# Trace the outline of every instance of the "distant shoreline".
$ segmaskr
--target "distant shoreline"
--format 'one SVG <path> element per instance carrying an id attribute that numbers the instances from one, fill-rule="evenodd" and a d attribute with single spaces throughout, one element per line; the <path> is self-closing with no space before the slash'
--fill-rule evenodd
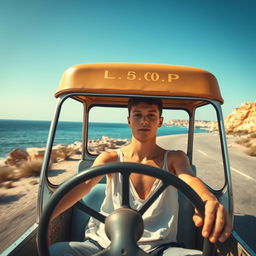
<path id="1" fill-rule="evenodd" d="M 0 159 L 5 158 L 13 149 L 18 148 L 25 150 L 32 147 L 45 147 L 46 145 L 51 121 L 9 120 L 0 120 L 0 137 L 2 138 L 0 141 Z M 131 131 L 127 124 L 128 123 L 117 123 L 95 122 L 91 122 L 90 124 L 88 133 L 89 139 L 100 139 L 104 135 L 112 138 L 129 139 L 131 138 Z M 71 144 L 75 141 L 82 141 L 82 122 L 74 122 L 64 121 L 59 123 L 53 145 L 62 144 L 66 145 Z M 162 126 L 158 132 L 158 136 L 164 135 L 186 133 L 188 128 L 180 127 Z M 206 132 L 206 129 L 197 129 L 197 132 Z"/>

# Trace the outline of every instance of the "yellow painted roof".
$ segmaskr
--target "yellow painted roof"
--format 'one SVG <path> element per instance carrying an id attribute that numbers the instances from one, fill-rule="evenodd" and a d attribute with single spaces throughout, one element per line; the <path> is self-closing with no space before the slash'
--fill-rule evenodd
<path id="1" fill-rule="evenodd" d="M 219 101 L 222 105 L 223 101 L 216 78 L 210 73 L 204 70 L 190 67 L 158 64 L 121 63 L 96 63 L 92 64 L 81 64 L 71 67 L 64 72 L 57 91 L 55 95 L 56 97 L 71 92 L 80 93 L 103 93 L 109 95 L 113 94 L 122 95 L 126 94 L 141 95 L 179 96 L 200 97 Z M 84 95 L 80 98 L 85 100 Z M 103 96 L 101 101 L 105 101 Z M 94 100 L 93 96 L 90 100 Z"/>

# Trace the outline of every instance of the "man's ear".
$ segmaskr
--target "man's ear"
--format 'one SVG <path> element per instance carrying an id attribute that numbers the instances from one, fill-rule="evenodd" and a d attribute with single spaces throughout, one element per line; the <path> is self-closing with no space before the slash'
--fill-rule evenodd
<path id="1" fill-rule="evenodd" d="M 162 117 L 160 117 L 159 122 L 158 128 L 159 127 L 161 127 L 163 123 L 164 118 Z"/>

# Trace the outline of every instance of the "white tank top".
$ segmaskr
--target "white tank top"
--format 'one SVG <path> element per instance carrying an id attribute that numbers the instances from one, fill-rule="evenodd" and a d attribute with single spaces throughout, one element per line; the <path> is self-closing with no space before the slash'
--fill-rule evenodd
<path id="1" fill-rule="evenodd" d="M 144 251 L 149 252 L 163 243 L 176 242 L 178 218 L 178 212 L 179 208 L 178 203 L 178 196 L 177 189 L 171 186 L 169 186 L 154 202 L 143 215 L 144 227 L 144 232 L 138 244 Z M 113 211 L 121 207 L 122 190 L 121 185 L 121 173 L 115 173 L 111 175 L 110 182 L 107 183 L 105 194 L 105 198 L 102 204 L 100 211 L 102 214 L 106 216 Z M 90 238 L 96 241 L 104 248 L 108 247 L 110 242 L 105 233 L 105 225 L 97 220 L 91 217 L 87 226 L 85 233 L 85 238 Z M 139 210 L 149 197 L 148 196 L 145 200 L 140 198 L 130 179 L 130 207 L 136 210 Z M 166 151 L 164 157 L 163 170 L 168 172 L 168 151 Z M 154 193 L 161 184 L 160 180 L 156 180 L 153 185 L 149 194 Z M 123 163 L 123 155 L 121 150 L 117 150 L 119 161 Z"/>

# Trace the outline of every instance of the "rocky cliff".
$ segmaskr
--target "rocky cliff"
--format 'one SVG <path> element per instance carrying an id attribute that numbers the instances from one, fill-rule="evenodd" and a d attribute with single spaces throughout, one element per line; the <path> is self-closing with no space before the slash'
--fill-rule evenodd
<path id="1" fill-rule="evenodd" d="M 235 109 L 231 114 L 226 117 L 225 118 L 225 128 L 228 133 L 232 132 L 237 133 L 235 132 L 255 133 L 256 131 L 256 102 L 252 102 L 248 103 L 245 103 L 241 104 L 241 106 Z M 207 130 L 213 131 L 218 130 L 217 123 L 216 121 L 195 120 L 195 127 L 198 128 L 209 129 Z M 166 125 L 175 126 L 181 126 L 188 127 L 188 120 L 182 120 L 176 119 L 174 120 L 169 120 L 166 124 Z"/>
<path id="2" fill-rule="evenodd" d="M 225 127 L 227 132 L 246 132 L 251 133 L 256 132 L 256 102 L 251 102 L 249 103 L 245 103 L 241 104 L 241 106 L 237 108 L 229 115 L 225 118 Z"/>

